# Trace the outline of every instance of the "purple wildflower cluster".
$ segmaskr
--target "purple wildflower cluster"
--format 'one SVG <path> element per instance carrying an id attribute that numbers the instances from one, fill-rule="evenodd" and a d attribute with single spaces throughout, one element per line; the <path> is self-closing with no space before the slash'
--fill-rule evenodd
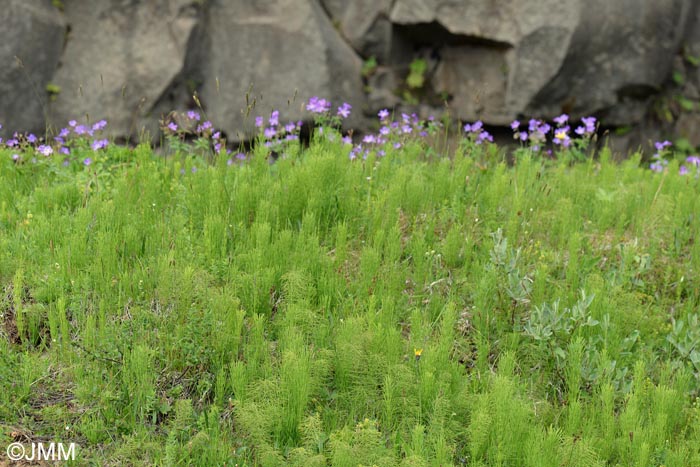
<path id="1" fill-rule="evenodd" d="M 480 120 L 470 124 L 466 124 L 463 128 L 464 132 L 466 133 L 468 138 L 476 144 L 482 144 L 485 142 L 493 142 L 493 136 L 487 131 L 483 127 L 483 122 Z"/>
<path id="2" fill-rule="evenodd" d="M 202 115 L 197 110 L 189 110 L 183 113 L 173 112 L 161 122 L 161 128 L 166 137 L 174 141 L 184 142 L 188 138 L 194 138 L 195 140 L 208 148 L 211 146 L 216 154 L 231 153 L 226 147 L 226 141 L 220 130 L 215 129 L 211 121 L 202 119 Z"/>
<path id="3" fill-rule="evenodd" d="M 687 157 L 685 161 L 686 163 L 685 165 L 681 165 L 678 172 L 682 175 L 687 175 L 693 170 L 695 174 L 696 178 L 700 178 L 700 156 L 692 155 Z"/>
<path id="4" fill-rule="evenodd" d="M 426 121 L 420 120 L 416 113 L 410 114 L 402 113 L 400 120 L 392 119 L 388 109 L 383 109 L 378 112 L 378 117 L 380 126 L 378 132 L 365 135 L 359 143 L 353 144 L 351 136 L 345 136 L 342 141 L 347 145 L 352 146 L 349 157 L 352 161 L 361 156 L 364 160 L 373 152 L 380 157 L 385 156 L 387 147 L 398 149 L 410 141 L 426 137 L 434 133 L 440 125 L 432 116 Z"/>
<path id="5" fill-rule="evenodd" d="M 511 128 L 514 133 L 513 138 L 524 144 L 527 143 L 533 151 L 539 151 L 548 142 L 548 138 L 551 133 L 551 143 L 562 148 L 569 148 L 575 141 L 577 135 L 581 140 L 587 141 L 595 134 L 597 127 L 597 121 L 595 117 L 583 117 L 578 125 L 572 132 L 572 128 L 569 115 L 563 114 L 553 119 L 554 126 L 542 120 L 536 119 L 529 119 L 526 130 L 520 121 L 516 120 L 511 123 Z"/>
<path id="6" fill-rule="evenodd" d="M 668 149 L 673 145 L 670 141 L 664 140 L 666 141 L 658 141 L 654 143 L 656 151 L 652 158 L 653 162 L 649 165 L 651 170 L 657 172 L 663 172 L 669 162 L 665 157 L 669 153 Z"/>
<path id="7" fill-rule="evenodd" d="M 660 173 L 665 171 L 669 164 L 669 160 L 667 158 L 670 154 L 672 143 L 667 140 L 654 142 L 654 144 L 656 151 L 652 157 L 652 161 L 650 164 L 650 169 L 655 172 Z M 694 155 L 686 156 L 685 163 L 679 167 L 679 175 L 689 175 L 691 172 L 695 174 L 696 178 L 700 178 L 700 156 Z"/>
<path id="8" fill-rule="evenodd" d="M 64 165 L 68 165 L 75 148 L 89 147 L 94 152 L 98 152 L 107 148 L 110 144 L 109 140 L 101 136 L 107 125 L 107 120 L 101 120 L 91 125 L 87 124 L 80 124 L 75 120 L 70 120 L 67 127 L 62 128 L 56 136 L 48 140 L 30 133 L 14 133 L 11 138 L 4 141 L 0 137 L 0 147 L 5 147 L 13 150 L 12 159 L 18 163 L 23 160 L 19 153 L 29 154 L 34 153 L 46 157 L 60 155 L 64 157 Z M 89 156 L 81 160 L 85 165 L 89 165 L 93 162 Z"/>
<path id="9" fill-rule="evenodd" d="M 262 132 L 262 137 L 265 146 L 274 150 L 278 150 L 283 146 L 291 141 L 298 141 L 300 132 L 302 125 L 302 121 L 292 122 L 282 125 L 280 123 L 278 110 L 273 110 L 270 115 L 266 125 L 264 117 L 259 116 L 255 118 L 255 126 Z"/>

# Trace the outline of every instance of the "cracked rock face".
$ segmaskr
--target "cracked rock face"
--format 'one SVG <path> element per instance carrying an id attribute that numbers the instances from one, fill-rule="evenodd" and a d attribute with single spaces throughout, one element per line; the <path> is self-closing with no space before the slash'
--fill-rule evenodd
<path id="1" fill-rule="evenodd" d="M 33 1 L 17 0 L 7 0 L 0 10 L 0 64 L 0 121 L 6 128 L 0 135 L 11 134 L 9 126 L 40 134 L 45 131 L 45 117 L 48 100 L 45 91 L 56 69 L 62 51 L 65 33 L 65 24 L 63 18 L 51 4 L 50 0 Z"/>
<path id="2" fill-rule="evenodd" d="M 373 32 L 372 26 L 388 20 L 393 32 L 382 34 L 386 42 L 379 55 L 388 63 L 407 63 L 420 48 L 430 47 L 437 51 L 441 59 L 430 81 L 435 94 L 450 96 L 452 110 L 465 121 L 480 118 L 492 124 L 504 124 L 513 118 L 524 115 L 554 116 L 562 112 L 577 114 L 604 114 L 611 124 L 634 123 L 647 111 L 649 96 L 657 92 L 668 77 L 674 54 L 679 50 L 692 15 L 693 0 L 428 0 L 395 0 L 390 2 L 358 0 L 342 5 L 332 0 L 324 0 L 328 11 L 335 16 L 341 33 L 364 56 L 375 55 L 376 47 L 372 48 L 362 39 Z"/>
<path id="3" fill-rule="evenodd" d="M 205 80 L 201 93 L 202 99 L 208 110 L 208 116 L 228 134 L 229 138 L 242 139 L 253 132 L 253 119 L 255 115 L 268 116 L 273 109 L 279 109 L 285 119 L 298 120 L 304 117 L 303 104 L 310 97 L 316 95 L 328 98 L 337 105 L 346 100 L 358 108 L 363 99 L 361 77 L 361 61 L 349 46 L 337 35 L 329 19 L 315 0 L 228 0 L 211 3 L 206 31 L 208 56 L 203 66 Z"/>
<path id="4" fill-rule="evenodd" d="M 379 107 L 396 105 L 404 95 L 409 66 L 417 57 L 426 61 L 425 86 L 419 92 L 422 101 L 440 108 L 446 99 L 454 116 L 464 120 L 482 119 L 487 124 L 506 125 L 514 118 L 533 116 L 549 118 L 564 112 L 577 116 L 594 113 L 609 125 L 628 125 L 641 121 L 668 84 L 674 61 L 685 44 L 687 52 L 700 57 L 700 4 L 695 0 L 205 0 L 123 0 L 65 1 L 65 12 L 53 6 L 51 0 L 7 0 L 8 5 L 0 11 L 0 57 L 5 65 L 0 72 L 0 122 L 15 129 L 43 132 L 47 121 L 57 127 L 72 119 L 107 119 L 112 136 L 135 138 L 144 128 L 157 137 L 159 118 L 169 111 L 193 108 L 198 102 L 191 97 L 195 91 L 209 119 L 233 141 L 253 135 L 253 117 L 279 109 L 283 119 L 297 120 L 305 116 L 303 102 L 314 95 L 354 105 L 350 127 L 366 127 L 362 114 L 374 116 Z M 693 100 L 700 87 L 699 67 L 685 67 L 686 95 Z M 362 83 L 362 60 L 376 57 L 379 67 Z M 55 93 L 50 101 L 46 90 L 48 84 Z"/>
<path id="5" fill-rule="evenodd" d="M 88 2 L 65 2 L 65 19 L 71 30 L 59 67 L 53 81 L 61 90 L 52 106 L 52 120 L 57 127 L 70 119 L 85 119 L 87 115 L 91 121 L 107 118 L 112 133 L 122 136 L 138 135 L 142 126 L 157 132 L 157 116 L 151 112 L 183 67 L 189 38 L 197 21 L 196 13 L 187 0 L 97 0 Z"/>

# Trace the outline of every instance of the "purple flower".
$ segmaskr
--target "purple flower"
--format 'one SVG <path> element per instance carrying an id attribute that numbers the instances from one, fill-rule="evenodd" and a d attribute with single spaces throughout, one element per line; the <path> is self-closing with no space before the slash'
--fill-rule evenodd
<path id="1" fill-rule="evenodd" d="M 64 147 L 61 147 L 59 152 L 65 155 L 70 155 L 70 149 L 68 147 L 62 146 Z"/>
<path id="2" fill-rule="evenodd" d="M 106 139 L 101 139 L 99 140 L 94 140 L 92 144 L 91 145 L 92 150 L 95 151 L 106 148 L 110 142 Z"/>
<path id="3" fill-rule="evenodd" d="M 596 125 L 597 121 L 595 117 L 584 117 L 580 120 L 585 126 L 585 131 L 587 134 L 591 134 L 595 132 L 596 130 Z"/>
<path id="4" fill-rule="evenodd" d="M 12 157 L 13 161 L 18 161 L 20 158 L 19 154 L 13 154 Z"/>
<path id="5" fill-rule="evenodd" d="M 679 174 L 682 175 L 687 175 L 689 172 L 688 168 L 684 165 L 681 165 L 679 169 Z"/>
<path id="6" fill-rule="evenodd" d="M 378 112 L 378 116 L 380 120 L 382 122 L 388 119 L 390 114 L 388 110 L 387 109 L 383 109 Z"/>
<path id="7" fill-rule="evenodd" d="M 54 137 L 54 141 L 60 144 L 64 144 L 65 142 L 64 138 L 57 136 L 58 137 Z"/>
<path id="8" fill-rule="evenodd" d="M 255 118 L 255 124 L 256 128 L 260 128 L 264 125 L 264 121 L 263 117 L 259 116 Z"/>
<path id="9" fill-rule="evenodd" d="M 342 142 L 347 145 L 352 145 L 352 138 L 348 135 L 347 135 L 342 138 Z"/>
<path id="10" fill-rule="evenodd" d="M 569 117 L 567 114 L 563 114 L 559 116 L 553 119 L 553 120 L 557 125 L 561 127 L 567 123 L 569 119 Z"/>
<path id="11" fill-rule="evenodd" d="M 35 135 L 30 133 L 27 137 L 27 141 L 32 144 L 36 143 L 38 139 L 37 138 Z"/>
<path id="12" fill-rule="evenodd" d="M 60 131 L 59 136 L 59 137 L 64 138 L 68 137 L 70 133 L 70 131 L 68 128 L 64 128 Z"/>
<path id="13" fill-rule="evenodd" d="M 233 159 L 228 159 L 227 162 L 227 166 L 229 166 L 233 165 L 234 162 Z"/>
<path id="14" fill-rule="evenodd" d="M 363 143 L 369 144 L 373 144 L 377 142 L 377 139 L 375 135 L 370 134 L 363 137 Z"/>
<path id="15" fill-rule="evenodd" d="M 83 135 L 87 133 L 88 131 L 85 125 L 79 125 L 74 128 L 74 132 L 78 135 Z"/>
<path id="16" fill-rule="evenodd" d="M 667 160 L 658 158 L 654 162 L 650 164 L 650 169 L 656 172 L 662 172 L 669 162 Z"/>
<path id="17" fill-rule="evenodd" d="M 686 162 L 696 167 L 700 167 L 700 156 L 694 155 L 686 158 Z"/>
<path id="18" fill-rule="evenodd" d="M 513 131 L 517 131 L 520 127 L 521 123 L 517 120 L 514 120 L 511 124 L 510 126 Z"/>
<path id="19" fill-rule="evenodd" d="M 104 129 L 107 125 L 107 121 L 105 120 L 100 120 L 93 125 L 92 128 L 95 131 L 100 131 Z"/>
<path id="20" fill-rule="evenodd" d="M 464 131 L 468 133 L 479 133 L 481 130 L 483 126 L 483 122 L 479 120 L 480 121 L 477 121 L 472 124 L 466 124 L 464 127 Z"/>
<path id="21" fill-rule="evenodd" d="M 241 161 L 246 159 L 246 155 L 243 153 L 240 152 L 235 155 L 235 157 L 236 159 L 241 160 Z"/>
<path id="22" fill-rule="evenodd" d="M 269 125 L 274 127 L 279 125 L 279 111 L 275 110 L 271 113 L 271 115 L 269 121 Z"/>
<path id="23" fill-rule="evenodd" d="M 291 133 L 295 131 L 296 130 L 296 126 L 295 123 L 291 122 L 285 126 L 285 130 L 287 133 Z"/>
<path id="24" fill-rule="evenodd" d="M 51 146 L 45 145 L 39 145 L 37 149 L 38 152 L 45 156 L 49 156 L 54 153 L 53 152 L 53 148 Z"/>
<path id="25" fill-rule="evenodd" d="M 529 136 L 527 132 L 523 131 L 524 132 L 520 132 L 519 137 L 520 140 L 524 142 L 528 140 Z"/>
<path id="26" fill-rule="evenodd" d="M 14 138 L 7 140 L 6 145 L 9 147 L 14 147 L 18 145 L 18 140 Z"/>
<path id="27" fill-rule="evenodd" d="M 399 149 L 403 146 L 402 145 L 400 142 L 396 142 L 396 144 L 395 142 L 393 146 L 394 148 L 395 149 Z"/>
<path id="28" fill-rule="evenodd" d="M 170 122 L 167 126 L 168 129 L 173 132 L 177 132 L 178 128 L 177 124 L 173 122 Z"/>
<path id="29" fill-rule="evenodd" d="M 350 115 L 352 106 L 349 103 L 345 102 L 339 108 L 338 106 L 337 115 L 344 119 L 348 118 Z"/>
<path id="30" fill-rule="evenodd" d="M 210 121 L 206 121 L 197 127 L 196 132 L 199 133 L 203 133 L 207 131 L 212 129 L 213 127 L 212 123 Z"/>
<path id="31" fill-rule="evenodd" d="M 265 138 L 270 139 L 275 137 L 277 133 L 275 128 L 269 127 L 264 130 L 264 134 Z"/>
<path id="32" fill-rule="evenodd" d="M 382 126 L 379 131 L 380 134 L 384 136 L 386 136 L 390 134 L 391 130 L 390 128 L 386 126 Z"/>
<path id="33" fill-rule="evenodd" d="M 408 124 L 404 124 L 401 128 L 402 133 L 406 134 L 410 134 L 412 132 L 413 128 Z"/>
<path id="34" fill-rule="evenodd" d="M 560 128 L 555 131 L 554 139 L 553 140 L 554 144 L 561 145 L 564 147 L 568 147 L 571 142 L 570 138 L 568 134 L 569 128 L 567 125 L 566 127 Z"/>
<path id="35" fill-rule="evenodd" d="M 656 149 L 660 152 L 664 150 L 666 148 L 671 146 L 672 144 L 670 141 L 666 140 L 662 142 L 655 142 L 654 144 Z"/>
<path id="36" fill-rule="evenodd" d="M 191 172 L 193 173 L 197 173 L 198 170 L 196 166 L 194 166 L 191 168 Z"/>
<path id="37" fill-rule="evenodd" d="M 484 130 L 479 133 L 479 134 L 477 138 L 477 144 L 480 144 L 486 141 L 491 142 L 493 142 L 493 138 L 491 134 Z"/>
<path id="38" fill-rule="evenodd" d="M 221 138 L 221 133 L 219 130 L 212 135 L 212 138 L 215 140 L 217 140 Z"/>
<path id="39" fill-rule="evenodd" d="M 377 153 L 378 156 L 380 157 L 384 157 L 386 154 L 387 153 L 383 150 L 379 150 Z"/>
<path id="40" fill-rule="evenodd" d="M 411 121 L 411 116 L 405 113 L 402 113 L 402 120 L 405 124 L 409 124 Z"/>
<path id="41" fill-rule="evenodd" d="M 312 113 L 321 114 L 325 113 L 329 111 L 331 106 L 330 102 L 327 101 L 316 96 L 311 97 L 306 105 L 306 109 Z"/>
<path id="42" fill-rule="evenodd" d="M 200 121 L 201 117 L 199 113 L 197 111 L 191 110 L 189 111 L 187 111 L 186 115 L 189 120 Z"/>
<path id="43" fill-rule="evenodd" d="M 71 120 L 68 122 L 70 127 L 75 127 L 77 124 L 78 123 L 74 120 Z"/>
<path id="44" fill-rule="evenodd" d="M 83 164 L 86 166 L 90 166 L 92 163 L 92 159 L 88 157 L 83 160 Z"/>

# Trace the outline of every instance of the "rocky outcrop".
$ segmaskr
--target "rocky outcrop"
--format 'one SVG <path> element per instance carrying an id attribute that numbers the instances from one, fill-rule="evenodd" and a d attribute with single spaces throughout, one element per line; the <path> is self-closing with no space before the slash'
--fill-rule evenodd
<path id="1" fill-rule="evenodd" d="M 674 57 L 681 48 L 694 0 L 618 0 L 613 2 L 606 0 L 585 1 L 585 8 L 563 62 L 555 78 L 543 88 L 525 111 L 549 114 L 560 110 L 563 104 L 576 113 L 597 113 L 610 125 L 626 125 L 639 122 L 644 116 L 649 102 L 649 98 L 659 93 L 665 81 L 669 79 Z"/>
<path id="2" fill-rule="evenodd" d="M 52 121 L 55 126 L 64 125 L 70 119 L 108 119 L 111 133 L 121 136 L 140 135 L 144 127 L 153 132 L 157 131 L 157 116 L 153 111 L 183 68 L 190 36 L 197 22 L 197 11 L 192 2 L 185 0 L 160 0 L 138 1 L 114 0 L 94 0 L 89 2 L 65 2 L 65 19 L 71 30 L 53 82 L 60 90 L 51 106 Z"/>
<path id="3" fill-rule="evenodd" d="M 6 127 L 0 134 L 8 135 L 15 128 L 42 134 L 45 130 L 45 121 L 48 99 L 46 89 L 54 74 L 63 48 L 65 33 L 65 23 L 63 18 L 52 5 L 50 0 L 45 0 L 28 2 L 24 0 L 7 0 L 0 9 L 0 64 L 0 122 Z"/>
<path id="4" fill-rule="evenodd" d="M 700 148 L 700 5 L 696 5 L 693 18 L 689 25 L 689 32 L 677 68 L 677 72 L 682 78 L 678 84 L 681 88 L 679 92 L 682 99 L 676 124 L 676 131 L 679 136 L 688 140 L 691 145 Z"/>
<path id="5" fill-rule="evenodd" d="M 202 101 L 206 107 L 208 116 L 233 139 L 243 139 L 253 132 L 254 115 L 268 116 L 273 109 L 279 109 L 285 119 L 296 120 L 304 118 L 303 103 L 316 94 L 328 98 L 337 104 L 348 100 L 359 110 L 362 100 L 361 61 L 353 51 L 335 32 L 329 19 L 315 0 L 269 0 L 261 1 L 239 0 L 224 0 L 210 4 L 205 41 L 208 54 L 203 67 L 204 84 L 201 89 Z M 356 111 L 350 123 L 358 124 Z"/>
<path id="6" fill-rule="evenodd" d="M 629 126 L 645 120 L 667 96 L 675 63 L 682 61 L 684 112 L 674 114 L 684 135 L 697 135 L 696 112 L 687 111 L 700 93 L 700 68 L 689 57 L 700 57 L 700 4 L 695 0 L 152 0 L 96 0 L 92 2 L 63 2 L 66 11 L 59 11 L 50 0 L 12 1 L 0 13 L 5 28 L 0 32 L 0 57 L 6 65 L 0 71 L 0 120 L 8 129 L 43 130 L 47 113 L 56 127 L 71 118 L 109 119 L 112 135 L 128 138 L 140 135 L 145 128 L 157 136 L 159 117 L 171 110 L 181 110 L 201 104 L 206 115 L 233 140 L 250 138 L 254 117 L 279 108 L 283 119 L 303 119 L 303 102 L 313 95 L 353 104 L 352 126 L 364 128 L 379 109 L 398 105 L 439 112 L 447 101 L 453 115 L 464 120 L 480 119 L 491 125 L 506 125 L 514 118 L 529 116 L 549 118 L 564 112 L 577 116 L 593 113 L 607 126 Z M 407 82 L 411 63 L 423 61 L 419 79 Z M 377 66 L 363 69 L 361 61 L 376 58 Z M 47 84 L 54 94 L 48 106 Z"/>

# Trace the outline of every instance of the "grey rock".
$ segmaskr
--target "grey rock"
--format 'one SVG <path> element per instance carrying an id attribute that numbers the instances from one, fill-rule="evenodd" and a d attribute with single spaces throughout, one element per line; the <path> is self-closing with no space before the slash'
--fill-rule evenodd
<path id="1" fill-rule="evenodd" d="M 442 51 L 442 61 L 438 68 L 432 81 L 436 92 L 446 92 L 452 99 L 450 105 L 456 117 L 463 120 L 474 120 L 478 118 L 493 123 L 506 123 L 510 115 L 506 106 L 507 76 L 506 71 L 507 55 L 505 51 L 488 47 L 474 46 L 463 46 L 459 47 L 448 47 Z"/>
<path id="2" fill-rule="evenodd" d="M 342 35 L 354 49 L 365 58 L 374 56 L 382 63 L 388 63 L 390 60 L 393 26 L 388 17 L 393 0 L 376 0 L 372 1 L 362 0 L 338 3 L 332 0 L 324 0 L 324 4 L 336 22 Z"/>
<path id="3" fill-rule="evenodd" d="M 406 26 L 439 24 L 451 36 L 438 42 L 442 62 L 433 80 L 434 91 L 452 96 L 452 107 L 459 118 L 466 120 L 482 119 L 492 124 L 505 124 L 521 113 L 556 74 L 566 56 L 569 44 L 579 22 L 581 10 L 579 0 L 509 0 L 473 0 L 458 2 L 447 0 L 396 0 L 389 18 L 396 24 Z"/>
<path id="4" fill-rule="evenodd" d="M 582 3 L 585 7 L 563 62 L 556 76 L 541 90 L 528 108 L 527 112 L 551 115 L 567 107 L 570 112 L 577 114 L 599 113 L 609 125 L 636 123 L 640 121 L 641 113 L 637 110 L 639 106 L 629 105 L 630 101 L 644 102 L 660 91 L 662 86 L 669 76 L 674 56 L 679 50 L 688 21 L 692 0 L 590 0 Z M 625 112 L 614 107 L 626 102 L 631 111 Z"/>
<path id="5" fill-rule="evenodd" d="M 200 95 L 210 118 L 224 129 L 230 139 L 244 139 L 253 133 L 254 115 L 268 116 L 273 109 L 280 110 L 282 120 L 297 120 L 309 115 L 303 109 L 304 103 L 313 95 L 331 99 L 335 105 L 346 101 L 353 105 L 354 111 L 348 125 L 357 125 L 363 99 L 361 77 L 361 60 L 334 30 L 330 20 L 315 0 L 235 0 L 212 2 L 207 30 L 210 54 L 204 66 L 205 81 Z"/>
<path id="6" fill-rule="evenodd" d="M 675 125 L 675 130 L 677 135 L 688 140 L 693 147 L 700 147 L 700 112 L 691 112 L 693 113 L 683 112 L 680 115 Z"/>
<path id="7" fill-rule="evenodd" d="M 327 14 L 334 22 L 339 21 L 345 12 L 347 7 L 352 2 L 348 2 L 345 0 L 321 0 L 321 4 Z"/>
<path id="8" fill-rule="evenodd" d="M 695 8 L 694 15 L 692 16 L 688 26 L 688 33 L 685 42 L 686 49 L 685 51 L 686 57 L 695 62 L 700 61 L 700 3 L 696 3 Z M 687 69 L 688 81 L 694 88 L 696 90 L 700 89 L 700 65 L 695 65 L 688 62 Z"/>
<path id="9" fill-rule="evenodd" d="M 378 110 L 383 109 L 390 109 L 400 104 L 400 100 L 395 91 L 400 85 L 399 80 L 394 70 L 388 67 L 381 66 L 368 78 L 367 93 L 367 105 L 371 117 L 374 118 Z"/>
<path id="10" fill-rule="evenodd" d="M 62 89 L 52 107 L 52 120 L 57 127 L 71 119 L 95 121 L 104 118 L 108 120 L 110 133 L 115 136 L 132 137 L 140 135 L 145 127 L 153 136 L 158 130 L 158 115 L 153 112 L 159 101 L 183 69 L 188 41 L 197 22 L 197 11 L 192 2 L 185 0 L 99 0 L 88 2 L 65 2 L 65 17 L 72 29 L 54 81 Z"/>
<path id="11" fill-rule="evenodd" d="M 0 69 L 0 122 L 5 126 L 0 134 L 9 135 L 15 130 L 28 131 L 43 134 L 46 128 L 47 86 L 50 82 L 57 66 L 62 51 L 65 33 L 65 24 L 62 16 L 49 0 L 26 1 L 22 0 L 7 0 L 0 10 L 0 61 L 3 65 Z"/>

